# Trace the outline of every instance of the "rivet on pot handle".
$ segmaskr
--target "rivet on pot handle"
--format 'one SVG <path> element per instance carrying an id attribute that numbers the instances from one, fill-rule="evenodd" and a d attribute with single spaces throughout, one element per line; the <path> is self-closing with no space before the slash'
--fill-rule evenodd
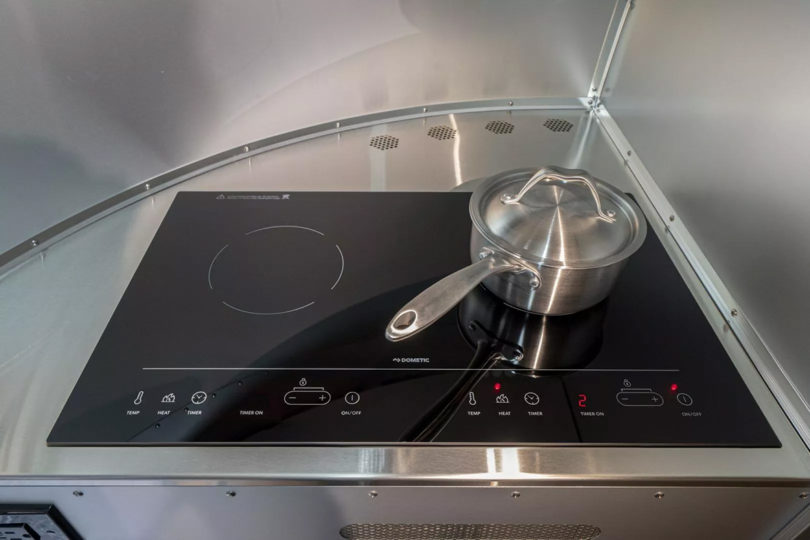
<path id="1" fill-rule="evenodd" d="M 532 176 L 516 195 L 512 195 L 504 193 L 501 197 L 501 202 L 505 204 L 517 204 L 529 190 L 538 183 L 542 181 L 546 183 L 555 182 L 564 183 L 573 182 L 585 184 L 589 189 L 594 199 L 597 213 L 597 218 L 610 223 L 615 222 L 615 213 L 611 210 L 603 211 L 600 197 L 592 180 L 588 175 L 566 175 L 554 172 L 547 168 L 543 168 Z"/>
<path id="2" fill-rule="evenodd" d="M 388 325 L 385 334 L 388 340 L 396 342 L 410 337 L 420 332 L 438 320 L 457 304 L 482 281 L 492 275 L 509 271 L 525 271 L 523 266 L 496 253 L 486 255 L 480 260 L 445 277 L 422 292 L 397 312 Z"/>

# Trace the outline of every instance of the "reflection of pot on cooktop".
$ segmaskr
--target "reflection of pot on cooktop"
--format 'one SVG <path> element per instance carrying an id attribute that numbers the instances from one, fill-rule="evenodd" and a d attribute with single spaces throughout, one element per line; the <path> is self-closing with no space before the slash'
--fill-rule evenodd
<path id="1" fill-rule="evenodd" d="M 506 304 L 480 285 L 464 298 L 459 307 L 459 318 L 462 331 L 467 339 L 475 345 L 483 339 L 491 342 L 496 352 L 500 352 L 508 361 L 520 368 L 531 370 L 553 370 L 582 368 L 593 360 L 601 348 L 607 300 L 583 311 L 571 315 L 549 316 L 534 314 L 514 308 Z"/>

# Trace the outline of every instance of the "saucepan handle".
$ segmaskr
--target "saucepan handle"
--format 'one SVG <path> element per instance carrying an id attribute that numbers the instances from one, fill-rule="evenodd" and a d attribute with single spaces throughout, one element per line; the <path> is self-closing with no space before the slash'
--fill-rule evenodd
<path id="1" fill-rule="evenodd" d="M 396 342 L 410 337 L 420 332 L 439 319 L 457 304 L 483 280 L 492 275 L 509 271 L 524 271 L 524 267 L 496 253 L 492 253 L 478 261 L 447 276 L 426 289 L 398 311 L 388 325 L 385 334 L 388 340 Z"/>
<path id="2" fill-rule="evenodd" d="M 530 178 L 517 194 L 512 195 L 505 193 L 501 196 L 501 202 L 505 204 L 518 204 L 526 193 L 533 187 L 540 182 L 549 183 L 582 183 L 588 187 L 594 200 L 596 208 L 597 218 L 610 223 L 615 222 L 615 213 L 611 210 L 605 211 L 602 209 L 601 200 L 596 188 L 593 177 L 583 171 L 578 174 L 563 174 L 550 167 L 541 169 Z"/>

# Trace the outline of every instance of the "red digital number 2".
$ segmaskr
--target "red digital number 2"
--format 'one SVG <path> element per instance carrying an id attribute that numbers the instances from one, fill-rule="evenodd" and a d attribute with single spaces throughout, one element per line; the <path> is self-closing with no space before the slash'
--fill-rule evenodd
<path id="1" fill-rule="evenodd" d="M 583 394 L 579 394 L 578 397 L 578 406 L 581 408 L 585 408 L 586 406 L 587 399 L 587 395 Z"/>

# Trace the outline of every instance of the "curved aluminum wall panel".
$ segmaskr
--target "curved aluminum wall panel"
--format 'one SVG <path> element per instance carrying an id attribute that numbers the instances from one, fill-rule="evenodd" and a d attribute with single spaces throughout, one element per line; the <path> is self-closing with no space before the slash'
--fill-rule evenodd
<path id="1" fill-rule="evenodd" d="M 606 106 L 698 244 L 806 402 L 810 397 L 810 317 L 807 306 L 810 295 L 810 242 L 807 235 L 810 230 L 810 185 L 807 181 L 810 159 L 807 143 L 810 126 L 810 113 L 804 104 L 810 75 L 807 53 L 810 48 L 810 3 L 800 0 L 773 2 L 638 0 L 629 18 L 619 57 L 611 75 L 613 89 L 605 99 Z"/>
<path id="2" fill-rule="evenodd" d="M 0 5 L 0 72 L 4 73 L 0 114 L 0 253 L 47 227 L 146 178 L 239 144 L 308 125 L 371 112 L 442 102 L 478 99 L 585 95 L 615 2 L 586 0 L 560 1 L 294 0 L 225 2 L 202 0 L 108 2 L 104 0 L 69 0 L 61 2 L 8 2 Z"/>

